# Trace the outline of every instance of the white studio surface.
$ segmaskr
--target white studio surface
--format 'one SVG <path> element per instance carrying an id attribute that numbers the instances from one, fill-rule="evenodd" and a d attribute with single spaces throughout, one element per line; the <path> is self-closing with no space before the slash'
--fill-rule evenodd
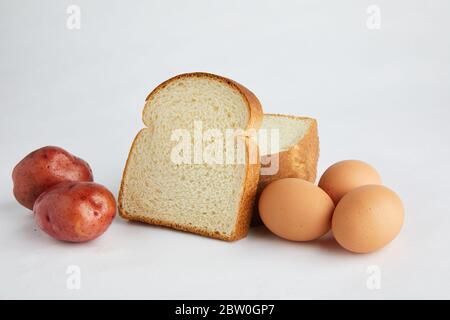
<path id="1" fill-rule="evenodd" d="M 161 299 L 170 298 L 301 299 L 355 299 L 450 298 L 450 215 L 449 202 L 450 124 L 450 2 L 446 0 L 426 1 L 351 0 L 337 1 L 96 1 L 80 0 L 12 1 L 0 0 L 0 161 L 0 299 L 51 298 L 74 299 L 90 298 Z M 321 151 L 318 176 L 333 162 L 351 158 L 365 160 L 378 169 L 385 183 L 402 197 L 406 210 L 403 230 L 397 239 L 381 251 L 366 255 L 350 254 L 329 239 L 308 243 L 294 243 L 281 240 L 262 227 L 251 230 L 248 237 L 238 242 L 229 243 L 153 226 L 127 222 L 117 216 L 110 228 L 101 238 L 86 244 L 69 244 L 53 240 L 36 226 L 31 214 L 13 199 L 11 174 L 13 166 L 30 151 L 46 145 L 60 146 L 89 162 L 97 182 L 106 185 L 116 196 L 125 161 L 134 136 L 143 125 L 140 118 L 145 97 L 157 84 L 176 74 L 193 71 L 205 71 L 230 77 L 250 88 L 259 98 L 266 112 L 310 116 L 318 120 Z M 67 29 L 67 7 L 75 4 L 81 11 L 80 30 Z M 71 285 L 70 276 L 80 271 L 79 287 Z"/>

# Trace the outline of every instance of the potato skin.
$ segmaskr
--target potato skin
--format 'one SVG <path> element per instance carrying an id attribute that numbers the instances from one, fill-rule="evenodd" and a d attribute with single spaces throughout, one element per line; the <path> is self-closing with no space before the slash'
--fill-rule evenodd
<path id="1" fill-rule="evenodd" d="M 12 175 L 14 185 L 13 190 L 14 195 L 18 202 L 32 211 L 33 205 L 38 196 L 49 188 L 63 181 L 93 181 L 93 176 L 92 171 L 88 163 L 61 148 L 53 146 L 46 146 L 30 153 L 17 164 L 13 170 Z"/>
<path id="2" fill-rule="evenodd" d="M 36 201 L 33 209 L 36 222 L 42 230 L 54 238 L 59 240 L 73 242 L 83 242 L 91 240 L 103 234 L 109 226 L 114 218 L 116 213 L 116 203 L 115 198 L 111 192 L 103 186 L 99 184 L 91 182 L 62 182 L 41 194 Z"/>

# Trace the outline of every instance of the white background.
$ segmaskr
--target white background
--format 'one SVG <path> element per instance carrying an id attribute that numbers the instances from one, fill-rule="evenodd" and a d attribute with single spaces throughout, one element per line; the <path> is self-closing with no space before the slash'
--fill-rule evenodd
<path id="1" fill-rule="evenodd" d="M 422 1 L 316 1 L 118 1 L 58 0 L 34 1 L 0 0 L 0 161 L 0 298 L 285 298 L 289 299 L 312 298 L 450 298 L 450 212 L 449 208 L 450 66 L 450 1 Z M 321 144 L 319 175 L 331 164 L 342 159 L 354 158 L 367 161 L 378 169 L 386 185 L 402 196 L 406 209 L 406 220 L 400 236 L 382 251 L 366 255 L 346 253 L 331 238 L 309 243 L 287 242 L 272 235 L 263 227 L 252 229 L 248 237 L 238 242 L 229 243 L 153 226 L 127 222 L 118 217 L 100 239 L 84 244 L 68 244 L 54 240 L 35 227 L 32 215 L 15 201 L 12 195 L 11 169 L 26 153 L 46 145 L 58 145 L 87 160 L 93 168 L 96 180 L 117 194 L 122 171 L 132 139 L 142 126 L 140 115 L 145 97 L 154 86 L 177 73 L 203 71 L 220 74 L 239 81 L 256 93 L 266 111 L 314 117 L 318 119 Z M 70 3 L 81 7 L 81 30 L 66 29 L 67 7 Z M 68 265 L 78 265 L 81 270 L 81 290 L 66 289 Z M 381 30 L 367 29 L 367 6 L 377 4 L 381 11 Z M 377 265 L 381 271 L 381 289 L 372 291 L 367 286 L 367 267 Z"/>

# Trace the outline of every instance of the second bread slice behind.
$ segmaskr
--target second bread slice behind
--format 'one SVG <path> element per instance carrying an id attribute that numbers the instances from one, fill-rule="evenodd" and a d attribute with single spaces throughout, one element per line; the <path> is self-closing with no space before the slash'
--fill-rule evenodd
<path id="1" fill-rule="evenodd" d="M 275 175 L 260 175 L 259 188 L 262 188 L 272 181 L 283 178 L 291 177 L 300 178 L 314 183 L 316 176 L 317 165 L 319 154 L 319 141 L 317 129 L 317 123 L 315 119 L 311 118 L 286 115 L 272 114 L 264 114 L 263 120 L 261 128 L 266 130 L 279 129 L 279 148 L 278 152 L 279 160 L 279 168 Z M 266 162 L 267 155 L 261 149 L 261 163 Z"/>

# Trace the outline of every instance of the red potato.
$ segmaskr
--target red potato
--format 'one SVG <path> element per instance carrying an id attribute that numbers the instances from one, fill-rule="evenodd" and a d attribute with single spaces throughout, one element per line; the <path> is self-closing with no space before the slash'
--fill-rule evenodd
<path id="1" fill-rule="evenodd" d="M 55 239 L 72 242 L 83 242 L 91 240 L 99 236 L 104 233 L 111 223 L 116 213 L 116 202 L 112 193 L 102 185 L 91 182 L 62 182 L 41 194 L 36 201 L 33 209 L 36 221 L 40 228 Z"/>
<path id="2" fill-rule="evenodd" d="M 31 210 L 33 209 L 33 205 L 38 196 L 49 188 L 63 181 L 93 181 L 93 176 L 92 171 L 87 162 L 71 154 L 62 148 L 52 146 L 48 146 L 36 150 L 30 153 L 17 164 L 13 170 L 12 176 L 14 185 L 13 192 L 15 197 L 19 203 Z"/>

